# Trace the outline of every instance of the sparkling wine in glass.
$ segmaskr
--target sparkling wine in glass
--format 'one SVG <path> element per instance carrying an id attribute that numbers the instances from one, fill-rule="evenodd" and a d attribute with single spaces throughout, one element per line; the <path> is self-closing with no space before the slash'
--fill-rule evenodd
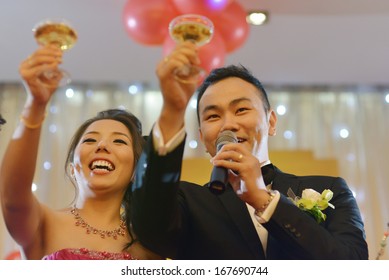
<path id="1" fill-rule="evenodd" d="M 73 28 L 67 21 L 60 19 L 48 19 L 38 23 L 33 29 L 34 36 L 39 45 L 45 45 L 51 45 L 50 44 L 58 46 L 62 51 L 72 48 L 77 41 L 78 38 L 77 33 Z M 71 81 L 69 73 L 62 69 L 56 70 L 50 70 L 46 71 L 41 74 L 40 81 L 43 82 L 52 79 L 56 79 L 60 80 L 59 85 L 62 86 L 67 84 Z"/>
<path id="2" fill-rule="evenodd" d="M 172 39 L 178 43 L 180 43 L 189 40 L 195 43 L 196 45 L 201 46 L 209 43 L 212 38 L 214 30 L 214 26 L 211 20 L 203 15 L 193 14 L 186 14 L 175 17 L 170 23 L 169 26 L 169 33 Z M 185 83 L 195 83 L 199 80 L 193 80 L 193 76 L 199 74 L 203 74 L 206 72 L 202 68 L 192 65 L 187 65 L 184 67 L 176 70 L 176 77 L 180 82 Z"/>

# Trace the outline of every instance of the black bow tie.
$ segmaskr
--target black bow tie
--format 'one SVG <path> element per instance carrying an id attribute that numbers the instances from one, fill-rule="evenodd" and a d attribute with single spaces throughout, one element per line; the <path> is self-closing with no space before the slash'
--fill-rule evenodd
<path id="1" fill-rule="evenodd" d="M 264 180 L 264 182 L 266 186 L 272 183 L 274 179 L 276 172 L 274 167 L 273 164 L 268 164 L 264 166 L 261 169 Z"/>

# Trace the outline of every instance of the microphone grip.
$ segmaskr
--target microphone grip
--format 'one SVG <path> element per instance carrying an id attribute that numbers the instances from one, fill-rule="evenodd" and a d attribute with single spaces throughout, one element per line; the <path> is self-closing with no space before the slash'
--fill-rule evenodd
<path id="1" fill-rule="evenodd" d="M 224 192 L 228 181 L 228 171 L 227 169 L 223 167 L 215 166 L 212 171 L 209 187 L 210 191 L 215 194 L 220 194 Z"/>

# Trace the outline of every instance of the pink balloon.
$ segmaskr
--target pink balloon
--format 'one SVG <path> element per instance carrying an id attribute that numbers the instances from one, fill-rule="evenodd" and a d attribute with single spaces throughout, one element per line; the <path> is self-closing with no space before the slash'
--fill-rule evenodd
<path id="1" fill-rule="evenodd" d="M 176 7 L 178 11 L 184 14 L 190 13 L 191 14 L 201 14 L 207 16 L 223 11 L 228 5 L 234 1 L 235 0 L 172 0 L 173 3 Z"/>
<path id="2" fill-rule="evenodd" d="M 208 74 L 213 68 L 218 68 L 223 66 L 225 62 L 226 51 L 225 42 L 219 32 L 215 32 L 211 41 L 207 44 L 201 47 L 199 51 L 199 56 L 201 61 L 201 65 L 206 71 Z"/>
<path id="3" fill-rule="evenodd" d="M 163 43 L 163 55 L 164 57 L 169 55 L 173 50 L 174 49 L 176 44 L 178 44 L 169 36 L 171 35 L 167 35 Z"/>
<path id="4" fill-rule="evenodd" d="M 215 32 L 212 39 L 209 43 L 204 45 L 199 48 L 199 55 L 201 62 L 200 66 L 206 71 L 207 75 L 212 69 L 221 67 L 224 65 L 226 53 L 225 44 L 221 35 L 217 32 Z M 176 42 L 168 35 L 165 39 L 163 46 L 163 55 L 166 56 L 175 48 Z"/>
<path id="5" fill-rule="evenodd" d="M 249 33 L 249 26 L 246 21 L 246 17 L 247 13 L 243 8 L 238 2 L 233 2 L 225 8 L 223 12 L 216 15 L 212 18 L 215 28 L 219 32 L 220 32 L 224 40 L 227 52 L 231 52 L 242 46 L 245 42 L 248 37 Z"/>
<path id="6" fill-rule="evenodd" d="M 161 45 L 168 33 L 168 26 L 171 20 L 178 15 L 178 12 L 170 0 L 128 0 L 124 6 L 123 15 L 123 20 L 126 31 L 129 37 L 142 44 L 149 45 Z"/>

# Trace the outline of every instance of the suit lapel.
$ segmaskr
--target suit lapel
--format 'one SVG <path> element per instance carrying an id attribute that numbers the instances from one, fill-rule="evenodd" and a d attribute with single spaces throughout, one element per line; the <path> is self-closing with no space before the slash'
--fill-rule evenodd
<path id="1" fill-rule="evenodd" d="M 245 203 L 236 195 L 231 186 L 228 186 L 223 194 L 218 196 L 219 199 L 223 205 L 240 232 L 242 237 L 245 241 L 248 249 L 255 257 L 255 259 L 265 259 L 265 255 L 263 249 L 262 244 L 255 229 Z M 300 180 L 296 176 L 283 173 L 276 167 L 272 165 L 262 167 L 262 171 L 264 175 L 264 179 L 267 184 L 273 183 L 272 188 L 279 191 L 281 193 L 286 196 L 288 188 L 291 188 L 296 194 L 300 193 Z M 279 243 L 269 235 L 268 237 L 267 254 L 267 258 L 271 259 L 275 256 L 278 256 L 282 250 L 277 244 Z"/>
<path id="2" fill-rule="evenodd" d="M 230 185 L 223 194 L 218 197 L 229 214 L 231 218 L 234 222 L 241 234 L 241 236 L 245 241 L 248 249 L 255 257 L 255 259 L 263 259 L 265 258 L 262 246 L 260 240 L 253 224 L 249 213 L 246 205 L 234 192 Z"/>
<path id="3" fill-rule="evenodd" d="M 289 188 L 297 195 L 301 193 L 301 188 L 302 188 L 300 179 L 296 175 L 288 174 L 284 173 L 274 166 L 275 175 L 273 180 L 272 189 L 279 191 L 283 195 L 288 197 L 287 192 Z M 266 255 L 268 259 L 280 259 L 284 258 L 284 248 L 281 247 L 279 242 L 275 239 L 269 234 L 268 239 Z"/>
<path id="4" fill-rule="evenodd" d="M 277 190 L 284 195 L 287 196 L 287 192 L 289 188 L 297 195 L 301 193 L 301 182 L 299 178 L 297 176 L 281 172 L 277 167 L 274 167 L 275 173 L 274 179 L 273 181 L 272 188 L 273 190 Z"/>

